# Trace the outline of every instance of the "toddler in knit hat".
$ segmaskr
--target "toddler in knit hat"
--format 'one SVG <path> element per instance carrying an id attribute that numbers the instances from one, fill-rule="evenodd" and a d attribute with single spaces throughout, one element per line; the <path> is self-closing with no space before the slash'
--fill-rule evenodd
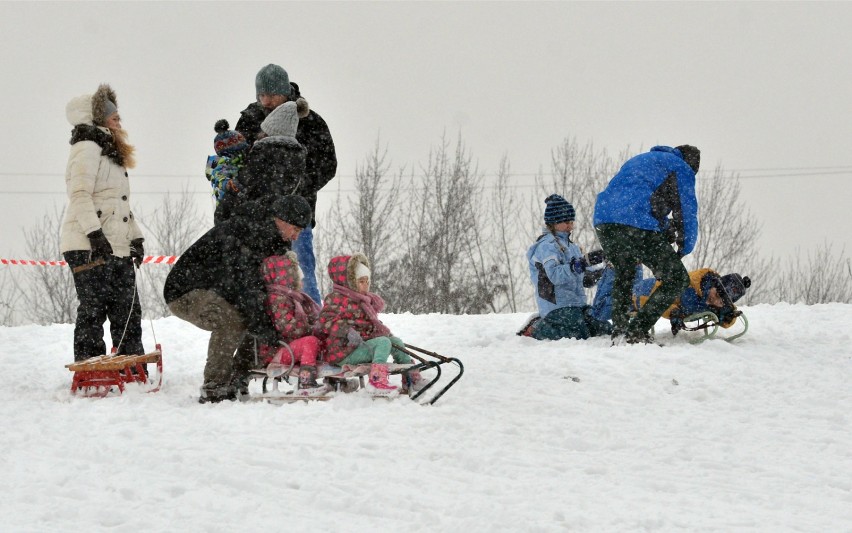
<path id="1" fill-rule="evenodd" d="M 238 132 L 229 129 L 229 124 L 227 120 L 221 119 L 213 126 L 216 133 L 214 140 L 215 155 L 210 155 L 207 159 L 205 174 L 213 189 L 213 195 L 217 203 L 221 202 L 226 193 L 238 193 L 240 186 L 236 179 L 240 170 L 244 166 L 246 156 L 249 146 L 243 135 Z"/>

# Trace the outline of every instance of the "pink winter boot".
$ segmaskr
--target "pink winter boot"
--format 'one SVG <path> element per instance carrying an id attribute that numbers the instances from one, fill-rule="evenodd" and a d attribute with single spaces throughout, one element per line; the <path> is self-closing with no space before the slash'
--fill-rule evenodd
<path id="1" fill-rule="evenodd" d="M 399 394 L 399 389 L 388 382 L 388 364 L 374 363 L 371 366 L 367 388 L 369 393 L 374 396 L 393 397 Z"/>

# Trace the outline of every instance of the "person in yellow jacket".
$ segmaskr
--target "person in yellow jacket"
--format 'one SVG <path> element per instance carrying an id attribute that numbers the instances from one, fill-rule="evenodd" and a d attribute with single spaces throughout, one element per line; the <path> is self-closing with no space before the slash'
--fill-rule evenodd
<path id="1" fill-rule="evenodd" d="M 733 273 L 722 276 L 710 267 L 689 271 L 689 285 L 661 316 L 671 321 L 673 335 L 684 327 L 684 318 L 694 314 L 709 311 L 715 313 L 722 328 L 730 328 L 736 321 L 738 311 L 735 304 L 745 293 L 751 284 L 750 278 Z M 592 313 L 600 320 L 607 320 L 611 311 L 611 295 L 614 272 L 611 268 L 606 268 L 601 278 L 592 307 Z M 650 296 L 659 287 L 660 282 L 654 278 L 642 278 L 638 274 L 633 286 L 632 310 L 636 311 L 644 305 Z"/>

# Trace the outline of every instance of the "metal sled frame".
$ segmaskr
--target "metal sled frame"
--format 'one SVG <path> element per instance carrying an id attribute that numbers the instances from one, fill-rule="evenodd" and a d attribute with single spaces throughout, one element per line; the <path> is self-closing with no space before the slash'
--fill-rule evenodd
<path id="1" fill-rule="evenodd" d="M 135 355 L 103 355 L 65 365 L 69 370 L 74 372 L 71 387 L 72 395 L 81 389 L 84 397 L 106 397 L 114 386 L 118 387 L 119 393 L 124 393 L 126 383 L 135 383 L 146 384 L 148 380 L 144 365 L 156 362 L 158 379 L 155 386 L 145 392 L 156 392 L 160 390 L 163 376 L 162 355 L 161 345 L 157 343 L 155 351 L 147 354 Z"/>
<path id="2" fill-rule="evenodd" d="M 699 344 L 709 339 L 715 338 L 720 328 L 719 320 L 715 313 L 708 311 L 690 315 L 684 319 L 684 323 L 696 322 L 696 325 L 683 328 L 684 331 L 702 331 L 704 335 L 695 339 L 688 341 L 692 344 Z M 722 337 L 717 337 L 729 342 L 731 342 L 745 335 L 748 330 L 748 321 L 745 315 L 741 313 L 737 316 L 738 321 L 743 324 L 743 328 L 740 332 L 733 335 Z"/>
<path id="3" fill-rule="evenodd" d="M 418 362 L 411 364 L 389 364 L 389 373 L 404 375 L 411 371 L 420 371 L 432 368 L 436 370 L 436 375 L 423 387 L 415 393 L 411 394 L 410 399 L 416 402 L 442 378 L 441 364 L 452 364 L 458 367 L 459 373 L 427 401 L 419 402 L 425 405 L 433 405 L 451 387 L 459 380 L 464 372 L 463 364 L 459 359 L 445 356 L 406 344 L 404 348 L 398 348 Z M 349 367 L 343 367 L 327 365 L 318 365 L 316 378 L 322 378 L 338 392 L 350 393 L 364 387 L 364 377 L 369 374 L 371 364 L 362 364 Z M 271 378 L 264 369 L 251 370 L 250 377 L 262 380 L 262 397 L 271 401 L 288 399 L 289 394 L 279 391 L 279 385 L 281 381 L 289 383 L 289 377 L 298 378 L 299 367 L 291 366 L 281 375 Z M 330 396 L 306 397 L 289 396 L 292 400 L 327 400 Z"/>

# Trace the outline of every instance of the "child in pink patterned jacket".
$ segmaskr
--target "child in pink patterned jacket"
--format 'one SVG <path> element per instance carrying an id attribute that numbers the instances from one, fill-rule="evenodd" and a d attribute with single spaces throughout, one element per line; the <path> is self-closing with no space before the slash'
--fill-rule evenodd
<path id="1" fill-rule="evenodd" d="M 320 354 L 321 341 L 314 335 L 319 316 L 319 307 L 301 288 L 301 271 L 295 251 L 288 251 L 285 255 L 267 257 L 261 265 L 261 271 L 266 284 L 267 296 L 265 303 L 267 312 L 279 334 L 279 341 L 285 344 L 280 347 L 261 345 L 260 350 L 261 361 L 267 364 L 267 373 L 273 377 L 283 374 L 290 367 L 296 364 L 300 365 L 299 386 L 294 394 L 305 396 L 323 395 L 329 391 L 329 387 L 317 383 L 317 360 Z"/>
<path id="2" fill-rule="evenodd" d="M 385 303 L 379 295 L 369 291 L 371 275 L 367 258 L 362 254 L 356 253 L 351 256 L 338 256 L 331 259 L 328 266 L 328 271 L 333 283 L 333 291 L 325 297 L 319 321 L 325 340 L 325 362 L 342 365 L 372 363 L 367 388 L 371 394 L 381 396 L 396 396 L 400 390 L 388 381 L 388 360 L 392 357 L 395 363 L 409 364 L 413 361 L 410 356 L 399 348 L 404 348 L 404 341 L 392 335 L 389 329 L 377 316 L 384 309 Z M 403 376 L 403 385 L 415 390 L 421 387 L 424 381 L 419 372 L 414 369 Z"/>

